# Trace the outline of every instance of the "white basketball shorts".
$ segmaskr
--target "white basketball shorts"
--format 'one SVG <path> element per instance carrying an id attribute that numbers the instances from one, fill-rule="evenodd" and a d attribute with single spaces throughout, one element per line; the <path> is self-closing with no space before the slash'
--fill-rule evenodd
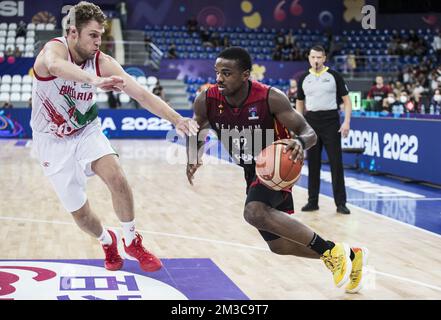
<path id="1" fill-rule="evenodd" d="M 71 137 L 58 138 L 47 134 L 33 133 L 33 153 L 39 161 L 40 165 L 43 169 L 44 173 L 50 180 L 55 190 L 58 197 L 67 211 L 73 212 L 81 208 L 87 202 L 86 187 L 87 177 L 94 175 L 91 166 L 92 162 L 106 155 L 112 154 L 116 154 L 109 141 L 106 136 L 102 133 L 101 128 L 98 124 L 90 124 L 79 133 Z"/>

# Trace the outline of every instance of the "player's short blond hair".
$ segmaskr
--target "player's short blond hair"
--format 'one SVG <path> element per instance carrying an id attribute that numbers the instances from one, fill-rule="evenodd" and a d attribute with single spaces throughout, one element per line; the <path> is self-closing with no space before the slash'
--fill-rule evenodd
<path id="1" fill-rule="evenodd" d="M 107 17 L 103 12 L 100 7 L 92 3 L 85 1 L 81 1 L 70 9 L 68 15 L 66 26 L 66 31 L 68 35 L 70 26 L 75 26 L 79 33 L 80 33 L 82 29 L 85 25 L 91 21 L 95 21 L 101 24 L 105 25 Z"/>

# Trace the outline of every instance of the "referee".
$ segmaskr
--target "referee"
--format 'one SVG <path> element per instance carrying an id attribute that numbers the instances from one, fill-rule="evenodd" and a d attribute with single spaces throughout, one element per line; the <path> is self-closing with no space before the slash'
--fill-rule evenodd
<path id="1" fill-rule="evenodd" d="M 330 162 L 334 200 L 337 207 L 337 212 L 344 214 L 350 214 L 350 210 L 346 206 L 346 193 L 342 160 L 341 135 L 345 137 L 349 134 L 351 111 L 352 107 L 348 94 L 348 89 L 341 75 L 323 65 L 326 59 L 325 49 L 318 45 L 310 48 L 309 61 L 311 69 L 299 78 L 298 92 L 296 107 L 297 111 L 304 115 L 306 120 L 315 131 L 318 137 L 317 144 L 308 150 L 308 167 L 309 171 L 308 182 L 308 202 L 301 211 L 314 211 L 319 209 L 318 203 L 320 184 L 321 154 L 324 145 Z M 343 100 L 345 114 L 344 123 L 340 126 L 339 106 Z"/>

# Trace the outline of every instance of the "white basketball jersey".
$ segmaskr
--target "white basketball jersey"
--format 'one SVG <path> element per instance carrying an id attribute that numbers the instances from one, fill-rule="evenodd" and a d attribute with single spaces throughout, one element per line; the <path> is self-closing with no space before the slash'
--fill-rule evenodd
<path id="1" fill-rule="evenodd" d="M 32 108 L 31 125 L 33 132 L 54 135 L 60 138 L 73 135 L 89 124 L 94 123 L 98 123 L 98 112 L 96 102 L 96 87 L 89 84 L 65 80 L 54 76 L 46 77 L 41 77 L 36 73 L 34 68 L 34 74 L 32 94 Z M 98 61 L 100 53 L 98 50 L 93 59 L 88 60 L 80 67 L 85 71 L 100 76 Z M 64 36 L 50 40 L 60 42 L 64 44 L 68 50 L 68 61 L 75 64 L 67 45 L 67 40 Z"/>

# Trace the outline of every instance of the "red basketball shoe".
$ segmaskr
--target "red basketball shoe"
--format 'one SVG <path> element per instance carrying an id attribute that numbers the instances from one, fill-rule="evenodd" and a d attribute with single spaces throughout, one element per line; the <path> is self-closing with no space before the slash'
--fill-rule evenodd
<path id="1" fill-rule="evenodd" d="M 147 250 L 146 250 L 142 244 L 142 236 L 138 233 L 136 233 L 136 237 L 129 246 L 126 246 L 125 239 L 123 239 L 124 247 L 126 254 L 135 259 L 139 261 L 140 266 L 142 270 L 149 272 L 153 272 L 158 270 L 163 266 L 160 260 Z"/>
<path id="2" fill-rule="evenodd" d="M 102 245 L 103 249 L 105 253 L 105 258 L 104 265 L 107 270 L 115 271 L 121 269 L 123 265 L 123 260 L 119 254 L 118 252 L 117 243 L 118 243 L 117 238 L 114 232 L 110 230 L 108 230 L 109 233 L 112 239 L 112 243 L 108 245 Z"/>

